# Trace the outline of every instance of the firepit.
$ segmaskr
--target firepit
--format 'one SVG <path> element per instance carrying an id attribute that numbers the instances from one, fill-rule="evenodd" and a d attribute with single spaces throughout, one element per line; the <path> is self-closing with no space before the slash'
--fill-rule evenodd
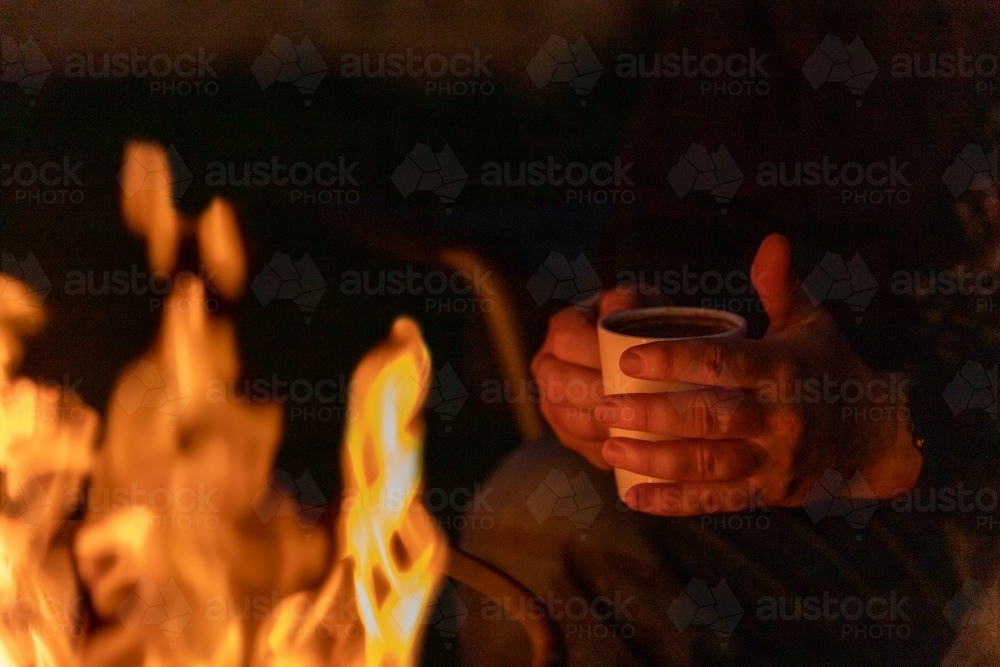
<path id="1" fill-rule="evenodd" d="M 193 254 L 214 273 L 213 286 L 228 303 L 240 296 L 247 276 L 235 214 L 227 203 L 216 199 L 196 221 L 182 218 L 168 197 L 171 178 L 166 153 L 157 146 L 138 143 L 127 146 L 122 175 L 124 215 L 131 229 L 145 239 L 151 268 L 173 277 L 159 333 L 152 347 L 122 370 L 102 429 L 95 411 L 54 390 L 13 375 L 20 356 L 20 336 L 36 330 L 44 320 L 40 304 L 22 282 L 0 276 L 0 466 L 4 499 L 0 533 L 0 658 L 1 667 L 315 665 L 404 667 L 418 660 L 425 612 L 441 579 L 447 575 L 501 601 L 531 595 L 521 585 L 477 559 L 452 548 L 421 502 L 423 431 L 421 409 L 430 384 L 431 360 L 416 321 L 398 318 L 386 339 L 363 358 L 354 374 L 348 424 L 341 453 L 345 493 L 337 520 L 325 530 L 300 522 L 303 508 L 284 512 L 283 499 L 266 484 L 282 429 L 278 405 L 215 404 L 205 398 L 204 386 L 237 378 L 240 364 L 233 324 L 226 316 L 209 312 L 205 281 L 185 269 L 183 257 Z M 523 619 L 537 666 L 559 664 L 561 649 L 549 621 Z M 232 613 L 233 602 L 271 591 L 276 606 L 263 618 Z M 273 522 L 252 521 L 252 508 L 275 507 Z M 55 599 L 67 601 L 57 612 L 68 623 L 53 625 L 48 608 Z M 195 608 L 218 603 L 225 611 L 217 614 Z"/>

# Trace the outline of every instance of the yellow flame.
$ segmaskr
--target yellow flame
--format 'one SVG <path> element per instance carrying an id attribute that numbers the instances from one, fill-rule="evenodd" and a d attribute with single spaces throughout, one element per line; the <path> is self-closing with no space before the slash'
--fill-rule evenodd
<path id="1" fill-rule="evenodd" d="M 420 503 L 423 427 L 419 417 L 429 384 L 432 361 L 415 322 L 402 317 L 395 322 L 388 340 L 364 359 L 355 373 L 356 398 L 360 404 L 359 418 L 348 425 L 343 453 L 344 488 L 357 494 L 353 503 L 348 503 L 342 518 L 340 549 L 343 557 L 354 560 L 354 588 L 365 633 L 365 664 L 369 667 L 409 667 L 417 659 L 421 615 L 444 568 L 446 556 L 445 539 Z"/>
<path id="2" fill-rule="evenodd" d="M 338 525 L 338 551 L 335 565 L 320 592 L 296 594 L 284 600 L 273 623 L 258 647 L 256 664 L 286 667 L 410 667 L 418 661 L 424 611 L 443 572 L 447 555 L 447 541 L 421 503 L 423 425 L 420 414 L 429 384 L 432 363 L 416 322 L 402 317 L 395 322 L 388 339 L 367 354 L 353 375 L 348 414 L 357 415 L 347 426 L 342 454 L 345 494 Z M 343 615 L 345 597 L 357 603 L 361 634 L 350 633 L 357 625 Z M 296 621 L 292 610 L 310 605 L 311 617 Z"/>
<path id="3" fill-rule="evenodd" d="M 251 629 L 235 618 L 191 618 L 192 607 L 266 586 L 284 594 L 317 586 L 329 561 L 324 539 L 291 543 L 302 532 L 280 517 L 267 527 L 246 527 L 252 492 L 263 484 L 271 450 L 280 435 L 280 413 L 276 406 L 213 405 L 203 389 L 211 381 L 230 382 L 239 372 L 235 330 L 228 318 L 209 315 L 207 285 L 197 278 L 176 276 L 155 344 L 119 378 L 97 461 L 90 461 L 98 418 L 87 406 L 75 406 L 83 416 L 76 424 L 44 417 L 45 408 L 64 404 L 64 398 L 23 378 L 10 379 L 21 352 L 19 336 L 41 321 L 41 306 L 21 283 L 0 275 L 0 489 L 27 510 L 14 518 L 0 512 L 0 667 L 60 667 L 141 664 L 145 667 L 234 667 L 245 663 L 244 638 Z M 418 658 L 424 611 L 445 566 L 447 541 L 421 503 L 423 423 L 419 414 L 430 383 L 431 361 L 416 322 L 397 319 L 387 340 L 367 354 L 356 371 L 347 415 L 359 415 L 348 426 L 342 452 L 345 489 L 352 501 L 343 503 L 338 524 L 339 547 L 321 590 L 292 594 L 279 603 L 255 656 L 258 663 L 299 667 L 412 667 Z M 196 237 L 205 266 L 219 275 L 218 293 L 230 301 L 241 293 L 246 271 L 233 209 L 218 200 L 196 221 L 181 219 L 168 198 L 169 164 L 161 147 L 132 143 L 123 170 L 123 210 L 130 227 L 145 238 L 153 268 L 173 272 L 181 238 Z M 40 610 L 55 592 L 77 591 L 68 546 L 56 541 L 66 508 L 59 502 L 70 489 L 79 491 L 87 473 L 95 490 L 165 489 L 175 497 L 196 483 L 221 490 L 218 529 L 167 530 L 188 516 L 173 502 L 165 512 L 142 506 L 87 510 L 85 525 L 76 535 L 76 569 L 89 590 L 92 613 L 101 619 L 80 644 L 47 626 L 44 615 L 10 622 L 9 606 L 28 599 Z M 238 562 L 247 551 L 274 555 L 278 577 Z M 338 624 L 358 630 L 341 641 L 319 631 Z M 153 585 L 167 601 L 153 610 L 149 599 L 138 598 Z M 255 545 L 272 534 L 285 542 L 268 551 Z M 357 604 L 358 618 L 340 616 L 348 607 L 346 598 Z M 312 613 L 304 621 L 295 606 L 310 602 Z M 47 493 L 54 499 L 50 512 L 36 500 Z"/>

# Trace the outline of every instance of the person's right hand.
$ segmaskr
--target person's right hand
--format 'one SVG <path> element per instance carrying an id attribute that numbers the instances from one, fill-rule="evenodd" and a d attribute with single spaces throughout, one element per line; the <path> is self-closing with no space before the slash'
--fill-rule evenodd
<path id="1" fill-rule="evenodd" d="M 596 323 L 576 307 L 568 307 L 551 316 L 545 341 L 532 360 L 531 371 L 539 387 L 542 414 L 562 444 L 580 454 L 596 467 L 606 470 L 610 469 L 602 455 L 602 445 L 609 436 L 608 428 L 594 418 L 593 411 L 603 394 L 603 389 Z M 602 294 L 598 303 L 598 319 L 616 311 L 635 307 L 636 299 L 630 292 L 610 291 Z"/>

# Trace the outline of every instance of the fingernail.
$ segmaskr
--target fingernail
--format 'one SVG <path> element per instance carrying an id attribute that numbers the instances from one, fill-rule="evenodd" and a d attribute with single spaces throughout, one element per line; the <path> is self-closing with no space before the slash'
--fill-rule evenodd
<path id="1" fill-rule="evenodd" d="M 635 376 L 642 372 L 643 364 L 642 357 L 637 353 L 628 349 L 620 358 L 620 368 L 626 375 Z"/>
<path id="2" fill-rule="evenodd" d="M 609 439 L 604 443 L 602 452 L 605 460 L 611 466 L 617 466 L 624 461 L 626 452 L 625 447 L 619 442 L 613 439 Z"/>
<path id="3" fill-rule="evenodd" d="M 637 499 L 637 492 L 634 487 L 627 489 L 625 497 L 625 501 L 626 505 L 632 509 L 636 509 Z"/>

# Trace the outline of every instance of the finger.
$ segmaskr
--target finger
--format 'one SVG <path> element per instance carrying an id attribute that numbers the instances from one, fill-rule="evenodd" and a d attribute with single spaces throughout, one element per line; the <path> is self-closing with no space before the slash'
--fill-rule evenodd
<path id="1" fill-rule="evenodd" d="M 744 440 L 708 440 L 686 439 L 653 442 L 629 438 L 613 437 L 605 442 L 602 449 L 603 458 L 610 466 L 627 470 L 638 474 L 678 481 L 703 482 L 723 482 L 743 479 L 753 474 L 761 466 L 766 455 L 758 445 Z"/>
<path id="2" fill-rule="evenodd" d="M 607 430 L 594 419 L 588 419 L 563 407 L 553 405 L 542 401 L 541 412 L 546 420 L 552 428 L 561 444 L 583 456 L 593 465 L 602 470 L 610 469 L 601 454 L 601 445 L 608 435 Z"/>
<path id="3" fill-rule="evenodd" d="M 705 439 L 754 439 L 765 431 L 767 406 L 759 401 L 746 400 L 741 389 L 708 388 L 665 393 L 621 394 L 606 396 L 598 403 L 594 415 L 606 427 L 668 435 L 680 438 Z"/>
<path id="4" fill-rule="evenodd" d="M 600 356 L 596 326 L 580 316 L 575 308 L 571 307 L 560 311 L 550 318 L 548 331 L 544 348 L 560 360 L 595 369 L 600 369 Z"/>
<path id="5" fill-rule="evenodd" d="M 677 341 L 658 341 L 632 347 L 623 353 L 620 360 L 620 369 L 628 376 L 643 379 L 736 388 L 752 389 L 758 386 L 761 378 L 769 376 L 774 364 L 772 360 L 773 352 L 769 346 L 758 341 L 738 339 L 726 339 L 706 340 L 692 339 Z"/>
<path id="6" fill-rule="evenodd" d="M 810 319 L 821 308 L 811 298 L 791 268 L 791 245 L 785 237 L 779 234 L 772 234 L 761 242 L 751 268 L 751 279 L 764 307 L 770 321 L 770 329 L 779 331 Z"/>
<path id="7" fill-rule="evenodd" d="M 569 435 L 576 439 L 592 443 L 598 459 L 603 462 L 603 457 L 600 453 L 601 444 L 609 437 L 608 429 L 593 417 L 593 411 L 557 405 L 544 401 L 541 404 L 543 415 L 557 433 Z"/>
<path id="8" fill-rule="evenodd" d="M 709 514 L 739 512 L 766 509 L 762 499 L 765 491 L 748 480 L 734 482 L 712 483 L 642 484 L 631 487 L 626 493 L 625 502 L 631 509 L 646 513 L 664 516 L 693 516 Z"/>
<path id="9" fill-rule="evenodd" d="M 598 311 L 599 315 L 599 319 L 615 312 L 632 309 L 638 307 L 638 297 L 633 290 L 622 288 L 617 288 L 603 293 L 600 298 Z"/>
<path id="10" fill-rule="evenodd" d="M 540 392 L 544 398 L 554 404 L 565 404 L 592 410 L 603 395 L 603 384 L 600 372 L 574 364 L 561 361 L 551 354 L 540 356 L 534 368 L 534 376 L 538 383 Z"/>

